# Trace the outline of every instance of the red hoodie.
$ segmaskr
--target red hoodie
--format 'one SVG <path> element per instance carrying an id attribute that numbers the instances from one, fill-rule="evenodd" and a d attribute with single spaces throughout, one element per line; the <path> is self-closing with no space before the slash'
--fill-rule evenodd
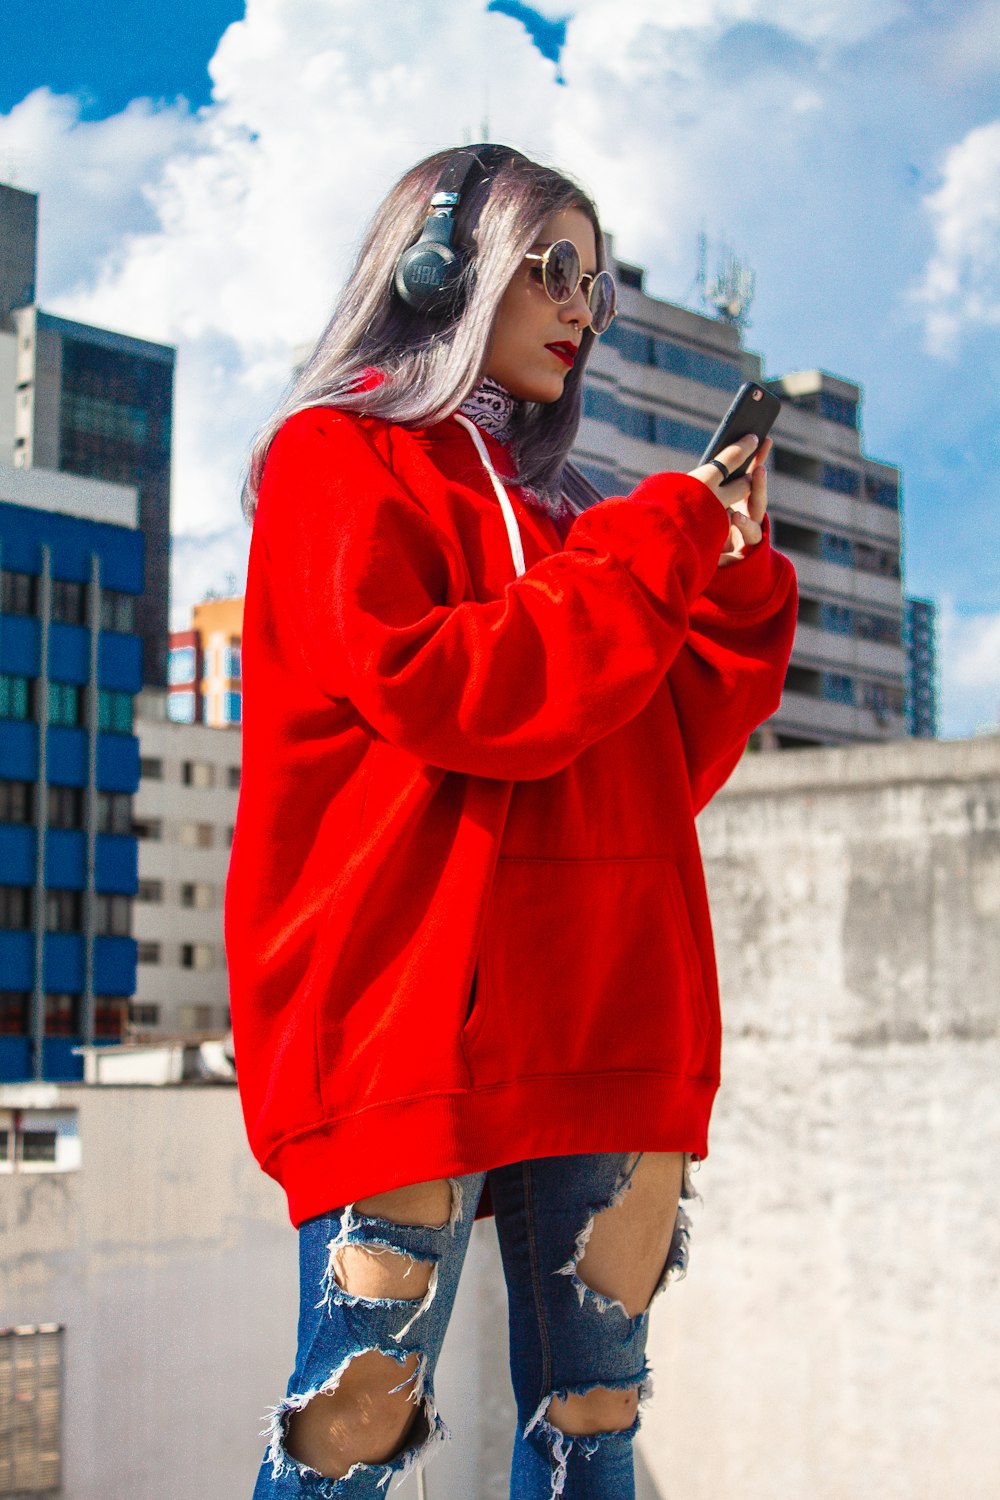
<path id="1" fill-rule="evenodd" d="M 694 818 L 739 761 L 750 731 L 777 708 L 796 621 L 795 573 L 766 536 L 741 562 L 717 568 L 730 524 L 714 492 L 686 474 L 660 474 L 576 517 L 563 539 L 547 514 L 510 488 L 526 571 L 516 578 L 503 511 L 471 438 L 454 417 L 420 431 L 317 406 L 288 419 L 271 444 L 250 549 L 243 636 L 243 766 L 225 912 L 237 1074 L 249 1141 L 260 1165 L 286 1189 L 292 1224 L 376 1192 L 543 1155 L 638 1150 L 707 1152 L 707 1125 L 719 1081 L 720 1017 L 710 920 Z M 507 450 L 487 436 L 493 466 L 509 473 Z"/>

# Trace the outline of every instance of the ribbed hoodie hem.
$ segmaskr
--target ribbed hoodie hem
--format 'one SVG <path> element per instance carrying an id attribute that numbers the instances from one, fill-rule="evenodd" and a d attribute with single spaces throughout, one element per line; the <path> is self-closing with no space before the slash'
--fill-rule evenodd
<path id="1" fill-rule="evenodd" d="M 483 1171 L 517 1160 L 548 1156 L 623 1151 L 687 1151 L 706 1158 L 708 1122 L 719 1079 L 633 1072 L 537 1077 L 465 1091 L 424 1095 L 370 1107 L 288 1137 L 264 1159 L 263 1167 L 286 1191 L 290 1220 L 296 1228 L 304 1221 L 364 1197 L 413 1183 Z"/>

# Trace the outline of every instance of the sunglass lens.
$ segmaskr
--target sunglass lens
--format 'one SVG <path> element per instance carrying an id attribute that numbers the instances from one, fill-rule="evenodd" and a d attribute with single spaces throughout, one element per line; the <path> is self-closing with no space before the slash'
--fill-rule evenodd
<path id="1" fill-rule="evenodd" d="M 612 273 L 603 270 L 595 278 L 590 291 L 589 304 L 594 334 L 601 334 L 609 327 L 615 315 L 616 307 L 616 286 Z"/>
<path id="2" fill-rule="evenodd" d="M 544 273 L 544 286 L 549 297 L 556 303 L 565 303 L 572 298 L 580 282 L 581 270 L 579 254 L 575 245 L 570 240 L 560 240 L 551 245 L 547 252 Z"/>

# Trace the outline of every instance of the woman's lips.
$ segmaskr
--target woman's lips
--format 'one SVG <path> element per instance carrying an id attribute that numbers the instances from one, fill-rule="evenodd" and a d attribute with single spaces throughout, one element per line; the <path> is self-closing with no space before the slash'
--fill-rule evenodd
<path id="1" fill-rule="evenodd" d="M 563 361 L 568 367 L 572 368 L 577 354 L 577 346 L 568 342 L 549 343 L 545 347 Z"/>

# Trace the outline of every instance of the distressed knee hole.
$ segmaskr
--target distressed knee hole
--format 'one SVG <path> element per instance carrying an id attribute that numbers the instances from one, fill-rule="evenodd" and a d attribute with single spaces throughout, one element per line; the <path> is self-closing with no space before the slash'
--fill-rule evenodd
<path id="1" fill-rule="evenodd" d="M 582 1394 L 567 1394 L 566 1398 L 552 1397 L 545 1415 L 550 1424 L 566 1434 L 575 1436 L 592 1435 L 601 1432 L 625 1430 L 632 1426 L 638 1412 L 639 1394 L 637 1387 L 618 1388 L 596 1387 Z"/>
<path id="2" fill-rule="evenodd" d="M 341 1289 L 354 1296 L 377 1299 L 420 1300 L 427 1294 L 434 1263 L 430 1261 L 419 1261 L 407 1254 L 387 1246 L 371 1244 L 353 1244 L 340 1247 L 331 1255 L 333 1276 Z"/>
<path id="3" fill-rule="evenodd" d="M 607 1206 L 592 1215 L 577 1237 L 575 1256 L 557 1272 L 574 1276 L 581 1305 L 587 1290 L 593 1293 L 602 1312 L 615 1305 L 633 1319 L 648 1309 L 663 1279 L 679 1221 L 679 1201 L 684 1179 L 684 1153 L 631 1153 L 622 1171 L 624 1183 Z"/>
<path id="4" fill-rule="evenodd" d="M 309 1393 L 305 1401 L 289 1412 L 284 1441 L 285 1453 L 325 1477 L 344 1478 L 353 1463 L 384 1464 L 405 1449 L 425 1441 L 432 1427 L 421 1399 L 422 1391 L 418 1354 L 412 1353 L 402 1362 L 373 1348 L 355 1356 L 332 1378 L 332 1388 Z"/>
<path id="5" fill-rule="evenodd" d="M 356 1212 L 367 1216 L 383 1218 L 392 1223 L 438 1228 L 447 1227 L 453 1212 L 453 1196 L 458 1184 L 449 1179 L 440 1179 L 406 1186 L 381 1193 L 356 1201 L 353 1206 Z"/>

